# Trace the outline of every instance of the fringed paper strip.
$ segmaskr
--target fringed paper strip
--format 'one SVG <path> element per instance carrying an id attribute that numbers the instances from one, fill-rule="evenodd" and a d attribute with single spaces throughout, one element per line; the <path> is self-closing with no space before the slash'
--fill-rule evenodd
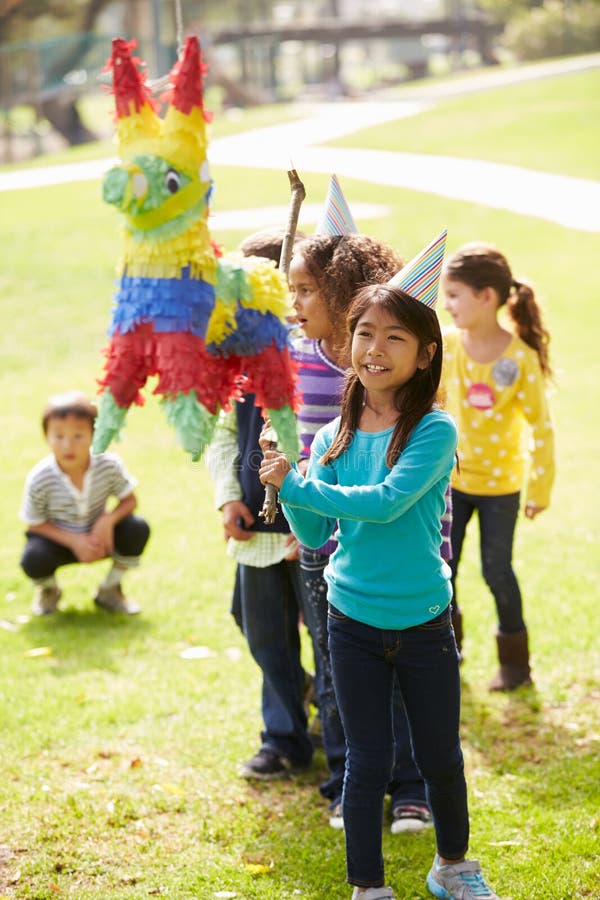
<path id="1" fill-rule="evenodd" d="M 215 426 L 216 416 L 210 414 L 200 405 L 199 398 L 192 392 L 186 395 L 182 393 L 172 400 L 165 400 L 164 404 L 168 423 L 175 427 L 179 442 L 184 449 L 192 455 L 192 460 L 197 461 L 200 457 L 203 449 L 211 442 Z"/>
<path id="2" fill-rule="evenodd" d="M 118 405 L 111 394 L 110 390 L 106 389 L 101 397 L 98 410 L 98 416 L 94 430 L 93 449 L 94 454 L 104 452 L 113 440 L 120 440 L 121 430 L 124 424 L 128 408 L 123 408 Z"/>

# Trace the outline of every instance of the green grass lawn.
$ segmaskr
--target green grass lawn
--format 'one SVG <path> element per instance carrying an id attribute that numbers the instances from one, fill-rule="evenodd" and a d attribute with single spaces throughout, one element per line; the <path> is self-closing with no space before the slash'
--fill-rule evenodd
<path id="1" fill-rule="evenodd" d="M 371 128 L 331 142 L 332 146 L 380 149 L 482 159 L 579 177 L 600 179 L 600 69 L 572 73 L 532 82 L 497 88 L 442 101 L 433 109 L 405 119 Z"/>
<path id="2" fill-rule="evenodd" d="M 237 765 L 258 749 L 260 676 L 228 613 L 234 568 L 225 551 L 205 464 L 193 464 L 178 447 L 150 391 L 144 408 L 132 411 L 119 451 L 139 481 L 140 509 L 154 529 L 141 569 L 128 576 L 127 589 L 143 603 L 143 615 L 131 621 L 96 612 L 90 599 L 106 563 L 63 570 L 64 611 L 49 621 L 29 618 L 31 590 L 18 565 L 22 536 L 17 514 L 25 472 L 45 453 L 38 416 L 48 394 L 74 386 L 93 393 L 100 370 L 119 246 L 114 212 L 102 204 L 97 182 L 3 194 L 0 230 L 2 449 L 0 577 L 0 721 L 0 898 L 97 900 L 160 897 L 253 900 L 345 900 L 343 837 L 328 827 L 326 809 L 316 790 L 325 770 L 321 753 L 310 772 L 280 784 L 252 786 L 236 777 Z M 476 531 L 470 532 L 460 583 L 466 630 L 462 727 L 472 818 L 471 856 L 478 857 L 502 900 L 593 900 L 600 884 L 598 795 L 599 671 L 597 651 L 599 540 L 596 487 L 598 422 L 593 405 L 600 377 L 596 338 L 600 324 L 597 278 L 590 262 L 598 255 L 598 237 L 505 212 L 347 179 L 343 186 L 350 204 L 367 201 L 388 206 L 387 217 L 359 224 L 411 255 L 446 224 L 450 251 L 468 239 L 482 238 L 500 245 L 518 274 L 533 278 L 544 301 L 558 376 L 552 404 L 557 428 L 557 478 L 552 507 L 536 521 L 520 521 L 515 551 L 531 636 L 535 690 L 491 697 L 485 687 L 495 668 L 492 602 L 478 572 Z M 433 834 L 392 836 L 386 819 L 384 843 L 388 881 L 403 900 L 429 897 L 423 882 L 434 851 Z M 215 168 L 218 209 L 288 202 L 285 174 Z M 514 115 L 495 159 L 521 148 L 530 95 L 516 88 L 502 92 Z M 553 152 L 557 171 L 572 171 L 576 151 L 559 134 Z M 440 148 L 450 153 L 451 103 L 437 111 Z M 304 178 L 310 203 L 324 198 L 328 176 Z M 244 234 L 224 231 L 214 237 L 232 249 Z M 208 648 L 206 658 L 184 659 L 180 653 L 191 646 Z M 544 103 L 550 107 L 559 80 L 551 80 Z"/>

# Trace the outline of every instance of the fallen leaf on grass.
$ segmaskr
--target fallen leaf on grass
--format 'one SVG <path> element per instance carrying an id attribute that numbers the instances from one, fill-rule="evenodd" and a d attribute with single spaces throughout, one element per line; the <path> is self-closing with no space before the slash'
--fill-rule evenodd
<path id="1" fill-rule="evenodd" d="M 179 656 L 184 659 L 201 659 L 215 657 L 216 655 L 215 651 L 208 647 L 202 646 L 197 646 L 195 647 L 190 647 L 180 652 Z"/>
<path id="2" fill-rule="evenodd" d="M 158 792 L 165 792 L 177 796 L 185 796 L 185 791 L 176 785 L 168 783 L 161 784 L 153 784 L 152 789 Z"/>
<path id="3" fill-rule="evenodd" d="M 25 657 L 44 657 L 52 655 L 52 647 L 38 647 L 36 648 L 32 648 L 24 652 Z"/>
<path id="4" fill-rule="evenodd" d="M 235 892 L 229 891 L 218 891 L 213 894 L 213 897 L 218 898 L 222 898 L 222 900 L 232 900 L 232 898 L 236 898 L 238 896 Z"/>
<path id="5" fill-rule="evenodd" d="M 14 623 L 4 619 L 0 619 L 0 628 L 10 632 L 14 632 L 18 631 L 18 625 L 14 624 Z"/>
<path id="6" fill-rule="evenodd" d="M 130 768 L 136 768 L 141 767 L 143 766 L 143 762 L 141 758 L 137 757 L 133 759 L 132 759 L 130 763 Z"/>
<path id="7" fill-rule="evenodd" d="M 267 865 L 258 863 L 246 863 L 245 868 L 250 874 L 254 875 L 258 875 L 267 873 L 274 867 L 272 862 Z"/>

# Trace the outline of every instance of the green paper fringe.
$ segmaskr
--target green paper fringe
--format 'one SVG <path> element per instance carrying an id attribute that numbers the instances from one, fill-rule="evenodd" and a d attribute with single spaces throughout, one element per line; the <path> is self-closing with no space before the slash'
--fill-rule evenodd
<path id="1" fill-rule="evenodd" d="M 247 274 L 239 261 L 224 258 L 219 261 L 219 265 L 217 271 L 216 296 L 227 305 L 233 302 L 234 308 L 237 301 L 244 302 L 250 302 L 252 295 L 251 287 L 248 281 Z"/>
<path id="2" fill-rule="evenodd" d="M 199 460 L 205 448 L 211 441 L 216 423 L 217 416 L 210 413 L 198 400 L 196 392 L 192 390 L 188 394 L 179 393 L 175 399 L 163 399 L 167 420 L 176 430 L 178 441 L 186 452 L 190 453 L 194 462 Z"/>
<path id="3" fill-rule="evenodd" d="M 295 414 L 290 406 L 286 405 L 277 410 L 271 409 L 267 409 L 267 414 L 270 419 L 272 426 L 277 434 L 277 445 L 279 450 L 285 453 L 290 461 L 295 461 L 299 458 L 300 442 L 297 429 L 297 422 Z"/>
<path id="4" fill-rule="evenodd" d="M 120 440 L 123 426 L 128 412 L 127 408 L 119 407 L 110 391 L 106 389 L 100 399 L 98 414 L 95 423 L 92 451 L 95 455 L 104 452 L 114 439 Z"/>

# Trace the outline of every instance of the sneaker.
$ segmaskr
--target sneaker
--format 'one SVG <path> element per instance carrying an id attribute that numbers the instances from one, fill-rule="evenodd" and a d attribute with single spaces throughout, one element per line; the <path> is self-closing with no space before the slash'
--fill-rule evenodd
<path id="1" fill-rule="evenodd" d="M 132 615 L 137 614 L 141 611 L 141 607 L 133 601 L 127 599 L 124 595 L 120 585 L 107 588 L 100 587 L 94 601 L 97 606 L 102 608 L 111 612 L 124 613 Z"/>
<path id="2" fill-rule="evenodd" d="M 262 747 L 254 757 L 240 767 L 239 772 L 240 776 L 248 779 L 269 780 L 280 779 L 286 777 L 292 770 L 291 762 L 271 749 L 267 747 Z"/>
<path id="3" fill-rule="evenodd" d="M 360 890 L 355 886 L 352 896 L 352 900 L 396 900 L 396 896 L 390 887 L 372 887 Z"/>
<path id="4" fill-rule="evenodd" d="M 392 818 L 391 833 L 396 834 L 406 832 L 418 832 L 432 826 L 432 817 L 428 808 L 420 805 L 404 805 L 398 804 L 392 810 Z"/>
<path id="5" fill-rule="evenodd" d="M 341 800 L 333 804 L 330 808 L 329 826 L 337 830 L 344 830 L 344 824 Z"/>
<path id="6" fill-rule="evenodd" d="M 32 604 L 32 613 L 38 616 L 49 615 L 55 613 L 57 609 L 59 601 L 62 595 L 62 591 L 56 586 L 45 586 L 38 585 L 36 587 Z"/>
<path id="7" fill-rule="evenodd" d="M 442 900 L 501 900 L 488 886 L 484 879 L 479 862 L 475 860 L 465 860 L 459 863 L 440 866 L 438 854 L 436 855 L 431 869 L 427 877 L 427 887 L 432 894 Z"/>

